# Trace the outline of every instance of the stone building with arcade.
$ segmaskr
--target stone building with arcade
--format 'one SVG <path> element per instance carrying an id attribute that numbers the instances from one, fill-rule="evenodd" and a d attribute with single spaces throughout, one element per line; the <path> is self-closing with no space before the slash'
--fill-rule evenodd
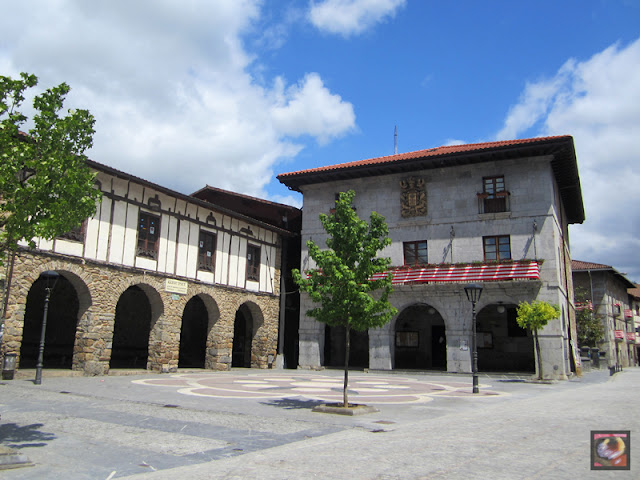
<path id="1" fill-rule="evenodd" d="M 34 368 L 37 359 L 43 316 L 45 289 L 50 288 L 44 356 L 44 368 L 69 368 L 90 375 L 103 375 L 114 369 L 137 368 L 168 372 L 184 367 L 226 370 L 233 366 L 267 368 L 274 363 L 277 353 L 281 305 L 280 298 L 283 262 L 282 247 L 285 239 L 294 236 L 283 219 L 299 216 L 299 209 L 222 191 L 229 204 L 218 205 L 197 196 L 184 195 L 90 160 L 88 165 L 97 172 L 96 185 L 103 193 L 94 216 L 73 231 L 51 241 L 38 240 L 34 250 L 24 246 L 8 262 L 8 269 L 3 280 L 6 294 L 2 354 L 17 354 L 17 368 Z M 251 216 L 251 209 L 233 209 L 234 204 L 261 204 L 261 216 Z"/>
<path id="2" fill-rule="evenodd" d="M 305 246 L 310 239 L 322 247 L 327 237 L 319 220 L 319 213 L 329 213 L 339 192 L 351 189 L 356 193 L 354 205 L 360 218 L 368 218 L 373 210 L 385 217 L 393 243 L 380 254 L 392 258 L 394 291 L 389 299 L 399 312 L 387 326 L 351 336 L 351 364 L 375 370 L 408 369 L 438 369 L 454 372 L 470 372 L 472 364 L 472 306 L 465 296 L 464 285 L 479 281 L 484 288 L 477 306 L 478 367 L 480 372 L 535 372 L 536 366 L 532 334 L 516 324 L 516 306 L 523 301 L 543 300 L 559 306 L 562 314 L 539 333 L 544 377 L 563 379 L 579 369 L 569 243 L 569 225 L 583 222 L 585 218 L 573 138 L 562 136 L 442 147 L 281 174 L 277 178 L 291 189 L 303 193 L 301 270 L 314 267 Z M 343 361 L 343 333 L 304 315 L 313 306 L 306 295 L 300 296 L 299 361 L 300 367 L 340 366 Z"/>

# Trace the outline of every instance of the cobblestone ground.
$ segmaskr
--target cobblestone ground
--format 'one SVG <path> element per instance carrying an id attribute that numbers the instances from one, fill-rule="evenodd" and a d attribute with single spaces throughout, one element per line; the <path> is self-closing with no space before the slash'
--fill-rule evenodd
<path id="1" fill-rule="evenodd" d="M 472 395 L 470 375 L 350 373 L 350 401 L 374 406 L 380 411 L 355 417 L 312 412 L 313 406 L 342 400 L 342 375 L 341 371 L 234 370 L 230 372 L 187 372 L 110 377 L 51 377 L 47 371 L 41 385 L 34 385 L 31 377 L 0 382 L 0 447 L 9 447 L 32 461 L 34 466 L 0 471 L 1 480 L 67 480 L 132 478 L 153 480 L 266 479 L 426 479 L 456 478 L 493 479 L 640 478 L 635 445 L 640 426 L 636 412 L 640 389 L 640 369 L 635 368 L 610 377 L 607 370 L 552 384 L 529 383 L 513 377 L 480 376 L 480 394 Z M 589 470 L 590 430 L 631 430 L 631 470 L 626 472 L 593 472 Z"/>

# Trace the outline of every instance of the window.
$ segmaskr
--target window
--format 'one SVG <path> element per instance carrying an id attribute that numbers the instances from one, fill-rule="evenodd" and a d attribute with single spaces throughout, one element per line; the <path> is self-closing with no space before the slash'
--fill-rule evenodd
<path id="1" fill-rule="evenodd" d="M 160 217 L 144 212 L 140 212 L 138 226 L 138 236 L 137 255 L 143 257 L 147 257 L 155 260 L 157 257 L 157 249 L 160 224 Z"/>
<path id="2" fill-rule="evenodd" d="M 507 204 L 508 193 L 505 188 L 504 176 L 495 176 L 491 177 L 483 177 L 483 189 L 481 209 L 481 213 L 491 213 L 504 212 L 508 211 Z"/>
<path id="3" fill-rule="evenodd" d="M 198 269 L 207 271 L 214 272 L 215 262 L 215 257 L 216 235 L 213 233 L 201 230 L 199 237 Z"/>
<path id="4" fill-rule="evenodd" d="M 483 237 L 484 257 L 485 261 L 492 261 L 511 260 L 510 242 L 510 237 L 508 236 L 497 236 Z"/>
<path id="5" fill-rule="evenodd" d="M 248 245 L 247 250 L 247 280 L 255 281 L 259 281 L 260 265 L 260 246 Z"/>
<path id="6" fill-rule="evenodd" d="M 84 242 L 84 240 L 86 229 L 86 220 L 76 227 L 72 228 L 70 231 L 66 232 L 58 237 L 59 238 L 72 241 L 80 242 Z"/>
<path id="7" fill-rule="evenodd" d="M 426 264 L 428 263 L 427 248 L 427 242 L 425 239 L 424 241 L 406 242 L 403 243 L 404 255 L 404 265 L 415 265 Z"/>

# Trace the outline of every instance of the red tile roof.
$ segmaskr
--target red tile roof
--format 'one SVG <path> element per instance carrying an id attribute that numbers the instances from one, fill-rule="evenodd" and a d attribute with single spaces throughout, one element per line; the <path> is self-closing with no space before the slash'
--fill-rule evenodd
<path id="1" fill-rule="evenodd" d="M 583 203 L 574 145 L 572 136 L 554 136 L 470 144 L 446 146 L 380 157 L 292 172 L 277 175 L 277 179 L 292 190 L 302 192 L 304 185 L 319 184 L 340 180 L 349 180 L 366 177 L 386 175 L 473 164 L 506 159 L 522 159 L 535 156 L 550 156 L 552 170 L 559 187 L 560 195 L 566 211 L 568 224 L 581 223 L 585 220 Z"/>
<path id="2" fill-rule="evenodd" d="M 632 288 L 636 285 L 627 279 L 624 273 L 621 273 L 611 266 L 607 265 L 589 262 L 585 262 L 577 260 L 572 260 L 572 271 L 576 272 L 592 270 L 608 271 L 624 284 L 625 288 Z"/>
<path id="3" fill-rule="evenodd" d="M 279 174 L 276 178 L 283 179 L 299 175 L 316 172 L 325 172 L 346 169 L 363 166 L 369 166 L 380 165 L 414 159 L 420 158 L 441 156 L 459 153 L 474 153 L 502 147 L 519 146 L 537 143 L 550 140 L 569 139 L 573 138 L 569 136 L 553 136 L 551 137 L 543 137 L 502 141 L 457 145 L 444 146 L 404 153 L 368 159 L 321 167 L 293 172 Z"/>
<path id="4" fill-rule="evenodd" d="M 601 270 L 606 269 L 613 270 L 612 266 L 601 264 L 576 260 L 572 260 L 572 270 L 576 271 L 577 270 Z"/>

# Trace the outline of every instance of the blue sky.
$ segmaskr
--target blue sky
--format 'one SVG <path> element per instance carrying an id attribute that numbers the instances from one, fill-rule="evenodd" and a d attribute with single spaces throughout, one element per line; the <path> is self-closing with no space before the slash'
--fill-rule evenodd
<path id="1" fill-rule="evenodd" d="M 487 1 L 377 0 L 194 0 L 190 1 L 114 0 L 107 2 L 22 0 L 3 4 L 6 21 L 0 36 L 0 73 L 13 76 L 24 70 L 37 75 L 43 88 L 67 81 L 72 87 L 68 105 L 88 108 L 97 118 L 94 148 L 88 153 L 93 159 L 188 194 L 207 184 L 298 206 L 302 199 L 274 179 L 278 173 L 392 154 L 394 125 L 398 128 L 398 151 L 403 152 L 449 144 L 568 134 L 575 137 L 587 222 L 570 230 L 573 258 L 610 265 L 640 282 L 640 224 L 637 159 L 640 152 L 640 2 L 635 0 Z"/>

